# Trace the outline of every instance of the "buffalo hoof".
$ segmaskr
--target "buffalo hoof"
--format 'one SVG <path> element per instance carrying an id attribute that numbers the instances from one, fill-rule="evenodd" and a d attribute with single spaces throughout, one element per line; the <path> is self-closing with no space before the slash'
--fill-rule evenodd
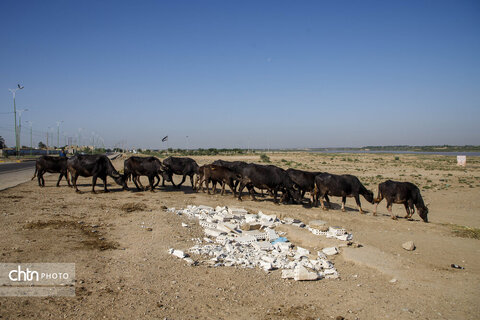
<path id="1" fill-rule="evenodd" d="M 109 193 L 110 191 L 111 190 L 106 190 L 108 189 L 104 190 L 104 193 Z"/>

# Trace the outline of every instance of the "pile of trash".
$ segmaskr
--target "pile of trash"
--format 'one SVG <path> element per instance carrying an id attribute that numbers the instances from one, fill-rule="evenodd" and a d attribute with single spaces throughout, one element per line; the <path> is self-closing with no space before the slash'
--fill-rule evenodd
<path id="1" fill-rule="evenodd" d="M 338 249 L 334 247 L 325 248 L 315 254 L 311 254 L 309 250 L 296 246 L 289 242 L 284 233 L 275 231 L 275 227 L 281 224 L 288 224 L 306 229 L 315 234 L 350 242 L 353 234 L 348 234 L 345 229 L 338 227 L 328 227 L 324 221 L 319 220 L 311 221 L 308 226 L 298 220 L 287 218 L 283 220 L 279 219 L 274 215 L 268 215 L 261 212 L 253 215 L 242 208 L 237 208 L 198 206 L 190 205 L 184 209 L 168 208 L 167 212 L 183 215 L 197 219 L 203 228 L 206 236 L 202 239 L 192 239 L 197 243 L 189 249 L 190 254 L 204 255 L 212 258 L 204 262 L 216 267 L 225 266 L 238 266 L 248 268 L 258 267 L 266 271 L 282 269 L 282 278 L 300 280 L 316 280 L 324 278 L 339 278 L 338 273 L 333 264 L 326 256 L 338 254 Z M 196 264 L 185 252 L 171 248 L 169 253 L 186 261 L 190 264 Z"/>

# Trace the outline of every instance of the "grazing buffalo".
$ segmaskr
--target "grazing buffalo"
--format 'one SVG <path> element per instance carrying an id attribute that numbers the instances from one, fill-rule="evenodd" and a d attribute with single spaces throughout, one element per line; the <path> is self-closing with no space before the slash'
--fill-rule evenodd
<path id="1" fill-rule="evenodd" d="M 164 169 L 163 165 L 159 159 L 155 157 L 141 157 L 133 156 L 124 161 L 124 173 L 125 181 L 131 177 L 134 183 L 138 190 L 145 190 L 140 180 L 139 176 L 147 176 L 149 180 L 150 189 L 153 193 L 155 188 L 159 184 L 160 180 L 159 173 L 163 178 L 164 180 L 169 178 Z M 154 184 L 156 178 L 159 180 Z"/>
<path id="2" fill-rule="evenodd" d="M 211 164 L 199 167 L 199 178 L 197 182 L 198 183 L 197 190 L 201 187 L 204 193 L 204 189 L 203 184 L 205 182 L 207 189 L 208 194 L 210 194 L 209 183 L 212 182 L 213 186 L 213 192 L 215 195 L 216 189 L 216 184 L 217 182 L 222 184 L 222 190 L 221 194 L 223 195 L 225 190 L 225 185 L 228 184 L 234 196 L 236 196 L 236 192 L 234 184 L 234 180 L 238 180 L 242 177 L 238 174 L 237 174 L 232 170 L 226 167 Z"/>
<path id="3" fill-rule="evenodd" d="M 249 164 L 242 169 L 242 177 L 238 193 L 238 199 L 241 200 L 241 193 L 246 185 L 253 200 L 257 200 L 255 198 L 253 187 L 260 189 L 266 189 L 272 191 L 273 193 L 275 203 L 278 203 L 277 197 L 278 191 L 282 191 L 283 195 L 281 201 L 283 202 L 288 197 L 293 199 L 297 202 L 301 202 L 300 192 L 296 188 L 293 182 L 285 170 L 282 169 L 275 166 L 269 165 L 268 166 L 255 164 Z"/>
<path id="4" fill-rule="evenodd" d="M 76 155 L 68 159 L 67 166 L 72 178 L 72 182 L 76 192 L 79 192 L 76 183 L 78 176 L 87 177 L 92 176 L 92 192 L 95 193 L 95 187 L 97 178 L 102 178 L 104 185 L 104 191 L 108 193 L 107 186 L 107 176 L 112 177 L 116 183 L 122 186 L 124 190 L 128 190 L 124 177 L 117 172 L 108 157 L 104 155 Z"/>
<path id="5" fill-rule="evenodd" d="M 318 205 L 318 200 L 320 199 L 322 209 L 326 209 L 323 202 L 322 197 L 324 197 L 329 207 L 331 207 L 328 196 L 335 196 L 342 197 L 342 211 L 345 211 L 345 207 L 346 197 L 354 197 L 358 208 L 359 212 L 363 213 L 361 206 L 359 195 L 361 195 L 369 202 L 373 204 L 373 193 L 365 188 L 359 180 L 358 178 L 352 175 L 337 175 L 326 173 L 321 173 L 315 177 L 315 205 Z"/>
<path id="6" fill-rule="evenodd" d="M 415 212 L 415 207 L 417 208 L 417 212 L 424 222 L 428 222 L 428 209 L 425 205 L 419 189 L 417 186 L 409 182 L 400 182 L 388 180 L 378 185 L 378 194 L 376 199 L 374 199 L 375 205 L 373 214 L 376 215 L 377 207 L 384 197 L 387 202 L 387 208 L 391 215 L 392 219 L 396 220 L 398 218 L 392 212 L 392 207 L 393 203 L 400 204 L 404 204 L 407 215 L 404 217 L 410 219 Z"/>
<path id="7" fill-rule="evenodd" d="M 237 174 L 241 177 L 243 171 L 245 167 L 249 165 L 248 163 L 241 161 L 233 161 L 217 160 L 212 163 L 212 164 L 222 166 L 228 168 Z M 240 179 L 235 179 L 235 184 L 234 186 L 236 191 L 238 185 L 240 181 Z"/>
<path id="8" fill-rule="evenodd" d="M 194 190 L 194 183 L 193 176 L 199 173 L 199 167 L 197 163 L 193 159 L 185 157 L 186 158 L 174 157 L 171 156 L 162 161 L 165 168 L 167 174 L 173 186 L 178 188 L 185 182 L 186 176 L 190 176 L 191 185 Z M 177 185 L 174 184 L 172 177 L 173 174 L 182 175 L 183 177 L 181 182 Z M 165 179 L 161 185 L 164 186 Z"/>
<path id="9" fill-rule="evenodd" d="M 69 186 L 71 186 L 70 181 L 68 177 L 67 164 L 67 159 L 68 158 L 64 157 L 40 156 L 36 161 L 35 171 L 34 175 L 31 180 L 37 177 L 39 186 L 44 188 L 45 184 L 45 181 L 43 177 L 44 173 L 48 172 L 49 173 L 60 173 L 56 186 L 58 187 L 61 180 L 64 175 Z"/>
<path id="10" fill-rule="evenodd" d="M 286 170 L 293 182 L 297 185 L 300 190 L 302 199 L 307 191 L 311 194 L 311 203 L 313 203 L 314 199 L 315 176 L 322 172 L 311 172 L 300 170 L 290 168 Z"/>

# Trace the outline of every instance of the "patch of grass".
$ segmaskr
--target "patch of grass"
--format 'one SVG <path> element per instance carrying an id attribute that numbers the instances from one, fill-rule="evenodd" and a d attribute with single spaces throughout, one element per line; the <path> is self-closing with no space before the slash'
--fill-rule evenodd
<path id="1" fill-rule="evenodd" d="M 141 203 L 127 203 L 125 204 L 124 204 L 119 208 L 123 211 L 128 213 L 136 211 L 146 211 L 144 210 L 148 207 L 145 204 Z"/>
<path id="2" fill-rule="evenodd" d="M 268 155 L 264 154 L 261 154 L 260 157 L 260 161 L 267 163 L 270 163 L 270 157 L 269 159 Z"/>
<path id="3" fill-rule="evenodd" d="M 465 226 L 456 225 L 452 225 L 452 231 L 455 236 L 465 238 L 471 238 L 475 239 L 480 240 L 480 229 L 478 228 L 472 228 Z"/>

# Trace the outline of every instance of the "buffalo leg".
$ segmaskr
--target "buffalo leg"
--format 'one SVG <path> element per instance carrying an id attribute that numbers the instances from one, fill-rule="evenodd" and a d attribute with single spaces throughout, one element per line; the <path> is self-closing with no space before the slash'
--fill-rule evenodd
<path id="1" fill-rule="evenodd" d="M 342 196 L 342 204 L 341 211 L 343 212 L 347 211 L 345 209 L 346 197 L 344 196 Z"/>
<path id="2" fill-rule="evenodd" d="M 325 207 L 324 203 L 323 199 L 324 201 L 324 195 L 321 194 L 316 198 L 320 200 L 321 208 L 326 211 L 327 210 L 329 209 Z"/>
<path id="3" fill-rule="evenodd" d="M 60 182 L 64 174 L 62 173 L 60 173 L 56 186 L 57 187 L 59 187 Z"/>
<path id="4" fill-rule="evenodd" d="M 200 180 L 200 186 L 198 187 L 201 187 L 202 192 L 205 193 L 205 191 L 204 184 L 206 179 L 204 175 Z"/>
<path id="5" fill-rule="evenodd" d="M 212 179 L 211 182 L 212 182 L 212 186 L 213 194 L 216 194 L 217 185 L 217 181 L 216 181 Z"/>
<path id="6" fill-rule="evenodd" d="M 144 184 L 141 183 L 140 175 L 139 175 L 135 177 L 136 179 L 136 180 L 140 186 L 141 190 L 145 191 L 146 190 L 148 189 L 142 185 Z"/>
<path id="7" fill-rule="evenodd" d="M 182 181 L 175 187 L 180 188 L 183 183 L 184 183 L 186 179 L 186 175 L 184 174 L 182 178 Z M 172 182 L 173 184 L 173 181 Z"/>
<path id="8" fill-rule="evenodd" d="M 107 178 L 106 176 L 102 178 L 104 186 L 104 192 L 107 193 L 110 191 L 107 189 Z"/>
<path id="9" fill-rule="evenodd" d="M 194 191 L 194 181 L 193 174 L 189 176 L 190 178 L 192 188 Z"/>
<path id="10" fill-rule="evenodd" d="M 153 176 L 148 176 L 150 187 L 150 191 L 153 192 L 154 192 L 154 183 L 155 177 Z"/>
<path id="11" fill-rule="evenodd" d="M 65 172 L 65 176 L 67 181 L 68 186 L 71 187 L 71 185 L 69 177 L 68 170 Z"/>
<path id="12" fill-rule="evenodd" d="M 326 194 L 324 195 L 323 196 L 323 197 L 326 201 L 329 209 L 333 208 L 331 206 L 330 200 L 327 194 Z"/>
<path id="13" fill-rule="evenodd" d="M 94 175 L 92 178 L 92 193 L 96 193 L 95 191 L 95 187 L 97 179 L 97 176 Z"/>
<path id="14" fill-rule="evenodd" d="M 226 183 L 223 181 L 222 185 L 222 189 L 221 194 L 223 196 L 225 192 L 225 187 Z"/>
<path id="15" fill-rule="evenodd" d="M 229 186 L 234 196 L 235 197 L 236 197 L 236 193 L 235 186 L 233 180 L 230 180 L 229 182 Z"/>
<path id="16" fill-rule="evenodd" d="M 209 187 L 211 179 L 209 178 L 205 180 L 205 182 L 207 190 L 207 194 L 212 194 L 210 193 L 210 189 Z M 213 182 L 212 180 L 212 189 L 215 184 L 214 180 Z"/>
<path id="17" fill-rule="evenodd" d="M 157 182 L 154 184 L 154 188 L 155 188 L 159 185 L 160 181 L 161 178 L 160 178 L 158 174 L 155 176 L 157 178 Z"/>
<path id="18" fill-rule="evenodd" d="M 276 188 L 274 191 L 274 202 L 275 204 L 279 204 L 279 202 L 277 198 L 278 194 L 278 192 Z"/>
<path id="19" fill-rule="evenodd" d="M 42 184 L 43 173 L 40 169 L 37 174 L 38 185 L 41 187 L 45 186 L 43 185 Z"/>
<path id="20" fill-rule="evenodd" d="M 141 189 L 138 183 L 140 182 L 138 181 L 137 183 L 137 178 L 139 178 L 135 175 L 132 176 L 132 181 L 133 181 L 136 187 L 139 191 L 142 191 L 143 189 L 143 185 Z"/>
<path id="21" fill-rule="evenodd" d="M 78 189 L 77 185 L 76 184 L 78 176 L 79 176 L 78 173 L 74 172 L 70 172 L 70 173 L 72 180 L 72 184 L 76 192 L 81 192 Z"/>
<path id="22" fill-rule="evenodd" d="M 406 212 L 407 213 L 405 217 L 403 217 L 407 219 L 409 218 L 411 213 L 410 210 L 409 205 L 406 201 L 404 204 L 404 205 Z"/>
<path id="23" fill-rule="evenodd" d="M 392 207 L 393 204 L 391 203 L 387 203 L 387 209 L 390 214 L 391 214 L 391 218 L 394 220 L 397 220 L 397 216 L 393 214 Z"/>
<path id="24" fill-rule="evenodd" d="M 365 214 L 364 213 L 361 207 L 361 204 L 360 200 L 359 195 L 357 195 L 354 197 L 359 211 L 361 214 Z"/>
<path id="25" fill-rule="evenodd" d="M 177 187 L 177 184 L 176 186 L 173 180 L 173 174 L 171 174 L 169 176 L 171 184 L 172 182 L 173 187 Z"/>
<path id="26" fill-rule="evenodd" d="M 238 189 L 238 200 L 242 201 L 242 197 L 241 199 L 243 188 L 244 190 L 245 184 L 242 182 L 241 182 Z"/>

